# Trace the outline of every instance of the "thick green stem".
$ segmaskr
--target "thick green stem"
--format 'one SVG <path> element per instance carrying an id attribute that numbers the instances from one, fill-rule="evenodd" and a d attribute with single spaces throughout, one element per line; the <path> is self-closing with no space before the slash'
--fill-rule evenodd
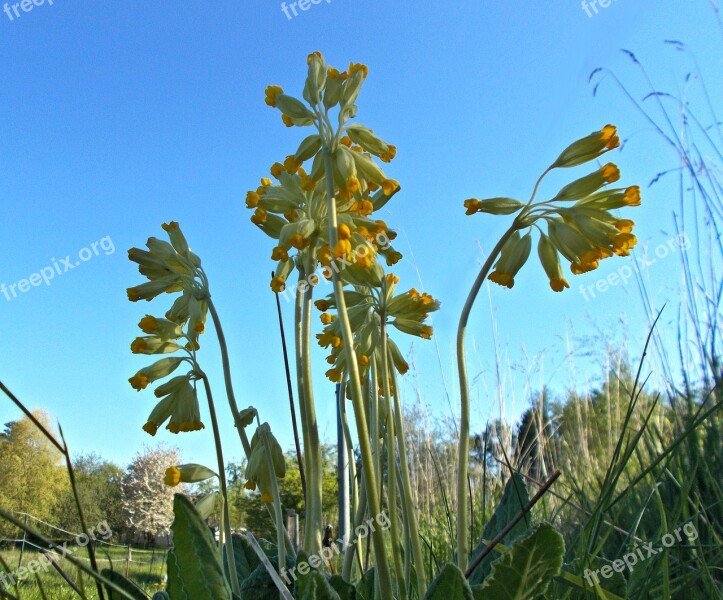
<path id="1" fill-rule="evenodd" d="M 359 485 L 360 489 L 358 506 L 354 517 L 353 528 L 349 535 L 348 544 L 345 551 L 342 576 L 345 581 L 351 581 L 355 555 L 361 558 L 361 548 L 358 540 L 356 536 L 356 530 L 362 523 L 367 511 L 367 497 L 365 491 L 366 487 L 363 476 Z M 363 575 L 363 569 L 360 564 L 360 571 Z"/>
<path id="2" fill-rule="evenodd" d="M 386 330 L 383 316 L 382 318 L 382 351 L 383 355 L 382 364 L 382 382 L 387 408 L 387 413 L 385 437 L 385 441 L 387 452 L 387 485 L 389 512 L 389 517 L 391 525 L 392 554 L 397 582 L 397 589 L 401 600 L 407 600 L 407 587 L 401 557 L 401 553 L 398 548 L 399 542 L 404 539 L 399 534 L 397 499 L 396 465 L 395 448 L 395 430 L 391 389 L 389 379 L 389 370 L 386 337 Z"/>
<path id="3" fill-rule="evenodd" d="M 353 334 L 347 312 L 342 281 L 336 269 L 332 269 L 334 292 L 347 362 L 351 395 L 366 485 L 368 506 L 372 517 L 376 519 L 380 514 L 380 503 L 377 495 L 378 483 L 370 441 L 356 353 L 355 351 Z M 330 248 L 334 249 L 338 241 L 336 208 L 331 155 L 328 148 L 323 148 L 323 154 L 326 174 L 328 213 L 329 237 Z M 392 585 L 386 553 L 383 530 L 377 526 L 373 531 L 372 536 L 375 551 L 376 571 L 381 588 L 385 594 L 391 594 Z"/>
<path id="4" fill-rule="evenodd" d="M 396 379 L 396 375 L 392 366 L 390 372 L 393 384 L 395 428 L 399 446 L 400 468 L 401 473 L 405 518 L 408 527 L 412 553 L 414 559 L 419 595 L 423 598 L 427 588 L 426 574 L 424 566 L 418 520 L 413 500 L 410 474 L 406 452 L 406 441 L 403 424 L 403 418 L 399 396 L 399 390 Z M 391 362 L 391 355 L 387 349 L 387 363 Z"/>
<path id="5" fill-rule="evenodd" d="M 311 470 L 307 484 L 311 501 L 307 510 L 311 511 L 306 526 L 310 529 L 308 538 L 309 544 L 305 549 L 309 554 L 318 554 L 321 550 L 322 512 L 322 498 L 323 466 L 313 392 L 311 364 L 311 337 L 312 289 L 309 285 L 304 295 L 302 319 L 302 347 L 303 355 L 302 364 L 303 368 L 302 377 L 304 388 L 304 397 L 305 409 L 308 431 L 308 447 L 305 451 L 309 456 L 309 466 Z"/>
<path id="6" fill-rule="evenodd" d="M 457 497 L 457 545 L 458 565 L 462 572 L 466 570 L 469 552 L 468 535 L 468 493 L 467 489 L 468 475 L 470 408 L 469 388 L 465 354 L 465 335 L 470 313 L 482 285 L 503 246 L 518 227 L 516 221 L 505 233 L 499 241 L 485 262 L 478 276 L 473 285 L 461 314 L 457 335 L 457 356 L 460 388 L 461 408 L 458 454 Z"/>
<path id="7" fill-rule="evenodd" d="M 220 435 L 216 413 L 210 385 L 208 378 L 205 373 L 201 373 L 201 377 L 203 381 L 209 407 L 209 411 L 215 443 L 218 467 L 218 477 L 220 490 L 223 500 L 223 517 L 222 517 L 224 533 L 226 540 L 225 547 L 227 558 L 232 590 L 237 596 L 240 592 L 232 542 L 231 533 L 230 514 L 228 506 L 228 496 L 225 472 L 225 466 Z M 223 537 L 219 542 L 223 545 Z"/>
<path id="8" fill-rule="evenodd" d="M 303 339 L 303 308 L 305 294 L 297 288 L 295 307 L 295 319 L 294 323 L 297 381 L 297 391 L 299 400 L 300 416 L 302 426 L 303 448 L 303 461 L 308 478 L 305 496 L 305 515 L 303 548 L 307 550 L 311 545 L 311 536 L 313 529 L 311 522 L 312 511 L 310 509 L 312 502 L 311 480 L 313 479 L 313 468 L 310 463 L 311 457 L 309 450 L 310 445 L 309 438 L 309 427 L 308 423 L 305 398 L 306 394 L 303 379 L 304 368 L 303 363 L 304 350 Z M 303 281 L 303 271 L 300 275 L 300 281 Z"/>

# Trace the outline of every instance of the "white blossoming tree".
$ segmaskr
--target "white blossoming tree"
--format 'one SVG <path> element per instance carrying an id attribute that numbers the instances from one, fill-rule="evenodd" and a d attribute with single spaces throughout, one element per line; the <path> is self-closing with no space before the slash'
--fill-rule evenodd
<path id="1" fill-rule="evenodd" d="M 123 510 L 130 536 L 137 541 L 153 544 L 157 537 L 167 535 L 173 520 L 173 493 L 184 491 L 164 485 L 164 472 L 169 467 L 180 463 L 180 451 L 176 448 L 167 448 L 163 443 L 155 447 L 144 447 L 142 451 L 138 452 L 129 466 L 122 482 Z"/>

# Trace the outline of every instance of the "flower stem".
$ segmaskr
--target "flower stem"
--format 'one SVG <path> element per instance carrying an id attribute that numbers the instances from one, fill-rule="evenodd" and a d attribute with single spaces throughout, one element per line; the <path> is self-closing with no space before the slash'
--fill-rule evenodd
<path id="1" fill-rule="evenodd" d="M 460 388 L 461 406 L 460 426 L 458 450 L 457 497 L 457 546 L 458 566 L 462 571 L 466 570 L 469 550 L 468 543 L 468 493 L 467 489 L 469 449 L 470 409 L 469 386 L 465 355 L 465 335 L 470 313 L 481 287 L 500 251 L 512 234 L 518 229 L 517 219 L 500 239 L 485 262 L 473 285 L 461 314 L 457 334 L 457 356 Z"/>
<path id="2" fill-rule="evenodd" d="M 424 597 L 427 587 L 426 574 L 424 566 L 417 515 L 413 502 L 411 481 L 406 451 L 406 440 L 404 432 L 402 412 L 398 393 L 399 389 L 397 385 L 395 372 L 392 366 L 390 372 L 393 382 L 395 409 L 396 435 L 398 439 L 401 475 L 404 506 L 408 528 L 418 585 L 419 597 Z M 387 349 L 387 362 L 390 362 L 391 355 Z"/>
<path id="3" fill-rule="evenodd" d="M 382 385 L 387 406 L 387 411 L 385 443 L 387 451 L 387 466 L 389 518 L 391 525 L 392 553 L 400 600 L 407 600 L 407 587 L 401 557 L 401 553 L 398 549 L 398 544 L 404 538 L 400 537 L 397 510 L 397 493 L 395 443 L 395 424 L 393 416 L 393 408 L 389 372 L 389 360 L 388 360 L 385 316 L 382 315 L 381 335 L 382 355 Z M 420 597 L 424 595 L 420 589 Z M 403 453 L 401 447 L 399 453 Z"/>
<path id="4" fill-rule="evenodd" d="M 347 311 L 343 290 L 343 283 L 335 269 L 332 269 L 334 292 L 347 362 L 352 400 L 366 486 L 368 506 L 372 517 L 377 518 L 380 513 L 380 505 L 377 493 L 378 487 L 367 422 L 353 335 Z M 329 233 L 329 242 L 332 252 L 338 241 L 336 208 L 331 155 L 328 148 L 323 148 L 323 155 L 326 175 Z M 385 546 L 383 529 L 375 527 L 372 534 L 378 580 L 385 594 L 391 594 L 392 586 Z"/>
<path id="5" fill-rule="evenodd" d="M 222 357 L 222 363 L 227 394 L 230 407 L 247 459 L 249 458 L 251 453 L 250 444 L 244 428 L 241 424 L 240 416 L 233 389 L 230 370 L 230 365 L 226 340 L 216 308 L 209 294 L 207 298 L 208 307 L 216 330 Z"/>
<path id="6" fill-rule="evenodd" d="M 232 590 L 237 596 L 239 593 L 239 585 L 231 535 L 230 513 L 228 508 L 229 504 L 225 473 L 225 463 L 223 457 L 222 447 L 219 428 L 210 384 L 206 373 L 201 373 L 208 402 L 218 464 L 218 476 L 220 489 L 223 500 L 223 513 L 222 520 L 226 541 L 225 545 Z"/>
<path id="7" fill-rule="evenodd" d="M 311 336 L 312 292 L 313 288 L 309 287 L 304 294 L 302 310 L 302 383 L 303 381 L 306 422 L 308 430 L 308 447 L 304 450 L 309 456 L 309 479 L 307 483 L 310 499 L 307 509 L 311 517 L 307 519 L 306 526 L 309 533 L 304 535 L 310 544 L 304 548 L 310 554 L 318 554 L 321 550 L 322 510 L 322 480 L 323 466 L 313 392 L 311 364 Z"/>

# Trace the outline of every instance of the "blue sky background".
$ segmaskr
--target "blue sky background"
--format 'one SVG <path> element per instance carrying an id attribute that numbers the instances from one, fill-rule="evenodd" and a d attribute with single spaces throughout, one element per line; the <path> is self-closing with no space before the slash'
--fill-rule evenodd
<path id="1" fill-rule="evenodd" d="M 60 420 L 75 452 L 97 452 L 124 465 L 150 438 L 140 429 L 153 405 L 153 393 L 132 391 L 126 379 L 149 361 L 128 351 L 144 313 L 163 314 L 171 302 L 162 298 L 149 305 L 128 303 L 124 289 L 141 281 L 125 250 L 161 233 L 160 223 L 177 219 L 204 263 L 229 341 L 238 398 L 258 408 L 286 448 L 292 444 L 274 300 L 268 286 L 272 242 L 252 225 L 243 199 L 274 162 L 293 152 L 306 132 L 287 129 L 263 100 L 268 83 L 300 95 L 308 52 L 322 50 L 329 63 L 344 69 L 350 60 L 369 64 L 370 74 L 359 101 L 359 120 L 398 147 L 398 157 L 386 170 L 403 188 L 381 217 L 400 232 L 397 244 L 406 258 L 395 270 L 406 286 L 424 289 L 442 300 L 443 310 L 434 316 L 436 341 L 413 343 L 414 372 L 408 376 L 405 402 L 421 402 L 442 418 L 451 414 L 444 385 L 456 412 L 453 343 L 457 317 L 481 261 L 509 222 L 505 217 L 464 217 L 464 198 L 504 195 L 526 199 L 537 176 L 569 142 L 612 121 L 631 142 L 614 158 L 623 171 L 623 184 L 646 184 L 657 172 L 675 165 L 675 159 L 609 81 L 594 99 L 586 77 L 598 65 L 613 68 L 639 97 L 646 91 L 636 70 L 619 48 L 632 49 L 663 90 L 676 91 L 691 66 L 690 57 L 662 44 L 664 39 L 683 39 L 698 57 L 712 97 L 721 107 L 721 30 L 711 3 L 705 0 L 618 0 L 589 18 L 576 0 L 529 2 L 382 3 L 369 0 L 326 0 L 288 21 L 277 2 L 75 2 L 54 0 L 12 21 L 0 12 L 0 283 L 12 284 L 63 258 L 109 235 L 115 248 L 10 301 L 0 294 L 0 379 L 29 405 L 43 407 Z M 517 416 L 527 403 L 526 386 L 583 387 L 599 376 L 605 345 L 588 343 L 598 335 L 638 356 L 647 328 L 635 285 L 619 286 L 586 303 L 578 289 L 621 267 L 624 259 L 614 259 L 593 274 L 571 279 L 572 290 L 554 295 L 534 260 L 521 272 L 515 290 L 485 289 L 472 318 L 471 364 L 475 373 L 474 428 L 499 415 L 501 394 L 507 417 Z M 677 190 L 663 185 L 644 191 L 644 206 L 625 215 L 638 221 L 638 238 L 654 247 L 670 238 Z M 322 352 L 318 352 L 316 391 L 322 437 L 335 440 L 333 385 L 325 380 Z M 655 300 L 676 299 L 678 260 L 671 256 L 646 270 Z M 162 430 L 155 438 L 181 446 L 185 459 L 213 464 L 211 432 L 176 437 Z M 200 357 L 222 402 L 223 387 L 215 343 L 209 332 Z M 223 427 L 227 459 L 241 458 L 234 431 L 227 418 Z M 496 393 L 495 338 L 503 365 L 503 393 Z M 9 402 L 0 400 L 0 424 L 19 416 Z M 567 173 L 550 181 L 548 191 L 573 178 Z M 671 332 L 676 318 L 671 310 L 662 325 Z M 573 370 L 567 355 L 570 344 L 578 349 Z M 292 306 L 286 304 L 287 330 L 291 330 Z"/>

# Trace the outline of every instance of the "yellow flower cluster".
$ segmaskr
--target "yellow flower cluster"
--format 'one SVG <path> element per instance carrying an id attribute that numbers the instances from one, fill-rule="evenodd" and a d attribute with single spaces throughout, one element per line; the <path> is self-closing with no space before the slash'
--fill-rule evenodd
<path id="1" fill-rule="evenodd" d="M 356 113 L 355 101 L 368 72 L 367 66 L 351 63 L 347 71 L 341 72 L 327 65 L 319 52 L 308 56 L 308 74 L 303 93 L 305 102 L 285 94 L 278 85 L 266 88 L 266 104 L 280 110 L 285 124 L 292 126 L 315 126 L 318 132 L 305 137 L 296 152 L 271 166 L 270 175 L 275 181 L 267 177 L 261 179 L 260 186 L 246 194 L 246 206 L 254 211 L 250 220 L 270 237 L 278 241 L 270 256 L 277 264 L 270 286 L 274 292 L 284 292 L 289 276 L 295 267 L 307 274 L 313 273 L 319 264 L 323 266 L 322 275 L 331 280 L 334 271 L 342 273 L 349 283 L 377 283 L 383 274 L 378 262 L 381 255 L 390 267 L 403 257 L 389 244 L 397 235 L 382 221 L 371 218 L 372 214 L 383 207 L 400 188 L 397 181 L 388 178 L 373 157 L 388 163 L 396 156 L 396 148 L 377 137 L 372 130 L 356 123 L 347 123 Z M 339 240 L 332 249 L 328 239 L 327 190 L 325 184 L 324 151 L 330 151 L 339 227 Z M 327 117 L 329 109 L 339 109 L 338 129 L 334 132 Z M 303 166 L 311 163 L 308 171 Z"/>
<path id="2" fill-rule="evenodd" d="M 433 333 L 432 327 L 424 323 L 430 313 L 440 309 L 440 303 L 428 294 L 419 292 L 413 288 L 406 292 L 394 295 L 399 278 L 392 274 L 387 274 L 378 288 L 358 287 L 353 291 L 344 291 L 344 297 L 354 338 L 355 350 L 361 377 L 365 378 L 374 362 L 378 373 L 383 373 L 382 363 L 383 359 L 381 340 L 382 325 L 391 325 L 402 332 L 430 340 Z M 325 373 L 331 381 L 340 382 L 347 367 L 340 326 L 337 318 L 327 313 L 329 309 L 336 308 L 335 296 L 331 295 L 327 298 L 316 301 L 315 305 L 322 312 L 321 321 L 325 326 L 321 334 L 317 334 L 319 345 L 332 350 L 326 361 L 333 367 Z M 400 374 L 405 374 L 409 367 L 395 342 L 388 338 L 387 344 L 392 362 Z"/>
<path id="3" fill-rule="evenodd" d="M 578 275 L 598 268 L 600 261 L 613 256 L 627 256 L 638 241 L 633 232 L 634 221 L 615 217 L 610 210 L 641 205 L 639 186 L 611 189 L 607 186 L 620 180 L 620 171 L 616 165 L 608 163 L 595 171 L 568 184 L 549 200 L 535 203 L 531 200 L 527 205 L 511 198 L 470 199 L 465 201 L 466 214 L 471 215 L 481 212 L 506 215 L 520 212 L 515 221 L 515 228 L 501 249 L 500 256 L 488 278 L 495 283 L 510 288 L 514 286 L 516 275 L 529 258 L 531 251 L 533 227 L 539 230 L 538 256 L 552 288 L 556 293 L 570 287 L 563 274 L 560 263 L 560 255 L 569 262 L 571 273 Z M 620 144 L 616 128 L 610 124 L 571 144 L 545 172 L 540 180 L 553 169 L 573 167 L 598 158 Z M 530 229 L 524 236 L 519 234 L 522 229 Z M 548 225 L 546 234 L 541 227 L 542 223 Z"/>
<path id="4" fill-rule="evenodd" d="M 143 299 L 149 301 L 161 294 L 181 292 L 163 318 L 147 315 L 137 325 L 147 335 L 135 338 L 130 348 L 134 354 L 157 355 L 183 351 L 187 356 L 163 358 L 139 371 L 128 380 L 131 386 L 138 391 L 174 372 L 185 361 L 195 367 L 195 353 L 199 348 L 198 338 L 204 332 L 208 308 L 207 280 L 202 268 L 200 258 L 191 251 L 177 221 L 162 225 L 171 243 L 151 237 L 146 244 L 148 251 L 134 248 L 128 251 L 129 259 L 139 265 L 139 271 L 149 282 L 128 289 L 128 298 L 134 302 Z M 155 435 L 159 427 L 168 420 L 166 428 L 173 433 L 195 431 L 203 428 L 195 386 L 196 372 L 192 370 L 185 375 L 175 377 L 158 387 L 154 393 L 160 400 L 151 413 L 143 429 L 151 435 Z"/>

